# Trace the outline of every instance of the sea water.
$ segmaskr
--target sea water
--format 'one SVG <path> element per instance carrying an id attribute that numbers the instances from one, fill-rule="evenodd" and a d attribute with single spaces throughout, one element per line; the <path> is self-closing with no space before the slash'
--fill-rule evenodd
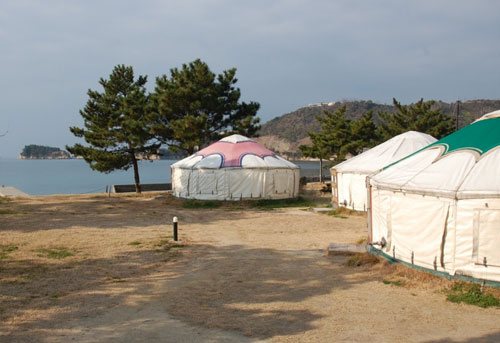
<path id="1" fill-rule="evenodd" d="M 102 173 L 92 170 L 84 160 L 78 159 L 44 160 L 23 160 L 11 158 L 0 158 L 0 185 L 14 187 L 26 193 L 33 195 L 68 194 L 100 193 L 105 192 L 107 185 L 122 184 L 134 184 L 133 168 L 126 171 L 120 170 L 109 173 Z M 154 161 L 139 161 L 139 171 L 141 184 L 156 183 L 170 183 L 170 166 L 177 161 L 167 160 L 156 160 Z M 311 161 L 294 162 L 301 168 L 301 176 L 316 176 L 318 172 L 319 162 Z"/>
<path id="2" fill-rule="evenodd" d="M 92 170 L 84 160 L 78 159 L 44 160 L 26 160 L 2 158 L 0 162 L 0 185 L 11 186 L 31 195 L 99 193 L 105 192 L 107 185 L 118 184 L 134 184 L 134 179 L 133 167 L 126 171 L 120 170 L 109 173 L 102 173 Z M 158 160 L 154 161 L 139 161 L 139 173 L 141 183 L 170 183 L 170 165 L 176 161 L 169 160 Z"/>

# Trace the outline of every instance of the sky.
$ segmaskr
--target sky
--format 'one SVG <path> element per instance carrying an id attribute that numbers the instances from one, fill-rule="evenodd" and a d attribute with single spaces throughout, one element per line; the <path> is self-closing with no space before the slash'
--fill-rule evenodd
<path id="1" fill-rule="evenodd" d="M 377 1 L 365 0 L 254 0 L 250 1 L 230 0 L 144 0 L 140 1 L 116 0 L 1 0 L 0 8 L 0 135 L 7 132 L 0 140 L 0 158 L 16 157 L 27 144 L 47 145 L 61 148 L 81 141 L 70 133 L 69 126 L 84 126 L 79 112 L 88 100 L 87 89 L 102 91 L 97 81 L 102 77 L 107 78 L 116 64 L 133 65 L 135 75 L 148 75 L 148 89 L 153 90 L 156 77 L 169 73 L 170 69 L 200 58 L 216 73 L 235 67 L 243 102 L 256 101 L 262 105 L 258 113 L 262 123 L 311 103 L 347 100 L 370 100 L 380 103 L 392 103 L 392 97 L 406 104 L 423 98 L 447 101 L 500 98 L 500 0 Z"/>

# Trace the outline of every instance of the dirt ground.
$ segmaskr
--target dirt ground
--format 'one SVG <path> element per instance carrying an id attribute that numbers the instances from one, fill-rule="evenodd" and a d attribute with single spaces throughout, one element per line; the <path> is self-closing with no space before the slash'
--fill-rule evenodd
<path id="1" fill-rule="evenodd" d="M 414 271 L 381 263 L 358 267 L 348 267 L 344 256 L 326 256 L 328 243 L 354 243 L 367 236 L 364 216 L 334 217 L 299 208 L 265 210 L 248 207 L 182 208 L 181 203 L 167 195 L 149 194 L 140 197 L 95 195 L 34 197 L 0 202 L 0 342 L 285 342 L 500 342 L 500 309 L 479 307 L 448 302 L 442 291 L 448 281 L 424 276 L 416 277 Z M 181 243 L 171 242 L 173 215 L 178 217 Z M 382 281 L 394 278 L 407 279 L 402 286 Z"/>

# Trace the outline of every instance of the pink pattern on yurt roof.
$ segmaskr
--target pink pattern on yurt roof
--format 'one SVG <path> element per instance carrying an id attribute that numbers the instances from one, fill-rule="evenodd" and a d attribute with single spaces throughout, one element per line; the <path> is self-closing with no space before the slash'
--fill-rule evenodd
<path id="1" fill-rule="evenodd" d="M 240 141 L 235 143 L 223 141 L 219 141 L 197 152 L 196 155 L 205 157 L 216 154 L 220 155 L 222 159 L 221 168 L 230 167 L 242 167 L 242 160 L 245 155 L 254 155 L 263 158 L 267 156 L 277 156 L 274 152 L 251 140 L 246 141 Z"/>

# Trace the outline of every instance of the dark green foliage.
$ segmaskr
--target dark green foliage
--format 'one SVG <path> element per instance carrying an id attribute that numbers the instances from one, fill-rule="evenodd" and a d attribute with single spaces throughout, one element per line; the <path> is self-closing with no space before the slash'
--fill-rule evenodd
<path id="1" fill-rule="evenodd" d="M 358 119 L 353 121 L 350 126 L 350 133 L 349 142 L 341 148 L 341 156 L 345 156 L 348 152 L 349 154 L 356 155 L 362 152 L 364 148 L 370 148 L 374 146 L 379 143 L 379 138 L 377 134 L 377 130 L 373 116 L 373 111 L 370 110 Z"/>
<path id="2" fill-rule="evenodd" d="M 303 145 L 299 146 L 302 156 L 306 157 L 315 158 L 319 159 L 320 162 L 319 167 L 319 177 L 321 183 L 323 179 L 322 175 L 323 165 L 323 161 L 326 160 L 328 161 L 332 155 L 330 147 L 328 146 L 327 141 L 324 136 L 320 133 L 308 133 L 313 145 L 309 146 Z"/>
<path id="3" fill-rule="evenodd" d="M 494 296 L 489 294 L 482 293 L 480 285 L 476 284 L 468 284 L 464 282 L 456 282 L 450 289 L 446 291 L 447 296 L 447 300 L 457 303 L 465 302 L 465 303 L 485 308 L 491 306 L 500 306 L 500 300 Z"/>
<path id="4" fill-rule="evenodd" d="M 392 105 L 377 104 L 370 101 L 343 101 L 331 105 L 311 106 L 300 108 L 290 113 L 285 114 L 275 118 L 263 124 L 258 133 L 262 136 L 276 136 L 287 140 L 292 143 L 296 143 L 308 136 L 308 132 L 318 132 L 322 129 L 319 122 L 315 120 L 315 116 L 320 115 L 325 110 L 332 112 L 346 104 L 346 118 L 354 121 L 360 118 L 369 111 L 373 111 L 373 120 L 377 127 L 381 121 L 377 113 L 394 113 L 398 110 Z M 464 127 L 484 114 L 497 110 L 500 106 L 500 100 L 471 100 L 461 102 L 460 106 L 459 127 Z M 439 109 L 446 117 L 455 118 L 456 103 L 447 103 L 437 100 L 431 109 Z M 291 151 L 286 152 L 287 155 L 294 156 L 299 152 L 292 147 Z"/>
<path id="5" fill-rule="evenodd" d="M 348 153 L 357 154 L 365 148 L 374 146 L 378 141 L 378 137 L 376 133 L 376 128 L 373 116 L 373 112 L 369 111 L 356 120 L 352 121 L 346 117 L 346 111 L 347 107 L 345 105 L 333 112 L 324 111 L 322 116 L 316 116 L 317 121 L 321 124 L 321 131 L 316 133 L 310 132 L 309 135 L 313 144 L 310 146 L 300 146 L 299 148 L 305 157 L 314 157 L 327 160 L 333 157 L 338 161 L 342 161 Z"/>
<path id="6" fill-rule="evenodd" d="M 389 105 L 377 104 L 371 101 L 344 101 L 333 104 L 334 105 L 311 106 L 300 108 L 292 112 L 282 115 L 263 124 L 258 134 L 262 136 L 269 135 L 275 135 L 288 140 L 292 142 L 296 142 L 308 136 L 308 132 L 319 132 L 321 129 L 321 124 L 314 117 L 321 115 L 324 111 L 333 112 L 346 105 L 346 118 L 350 120 L 355 120 L 361 118 L 367 111 L 373 111 L 375 124 L 379 124 L 378 112 L 387 112 L 393 110 L 393 106 Z"/>
<path id="7" fill-rule="evenodd" d="M 72 154 L 82 156 L 92 169 L 106 173 L 119 169 L 126 170 L 133 166 L 136 189 L 137 194 L 141 192 L 137 160 L 142 157 L 146 158 L 157 151 L 160 145 L 152 142 L 153 137 L 150 128 L 152 120 L 152 116 L 149 110 L 149 98 L 146 94 L 145 85 L 147 81 L 147 76 L 140 76 L 134 81 L 133 68 L 118 64 L 113 70 L 108 80 L 101 78 L 99 82 L 103 88 L 103 92 L 88 90 L 89 101 L 80 113 L 84 120 L 84 128 L 73 127 L 69 128 L 75 136 L 84 138 L 89 146 L 78 144 L 67 148 Z"/>
<path id="8" fill-rule="evenodd" d="M 330 160 L 334 158 L 338 161 L 344 160 L 346 153 L 356 153 L 364 147 L 374 143 L 374 125 L 371 112 L 354 122 L 346 118 L 346 107 L 345 105 L 333 112 L 324 111 L 322 115 L 315 116 L 317 120 L 321 125 L 321 131 L 308 133 L 312 142 L 311 146 L 300 145 L 299 148 L 305 157 L 320 158 L 320 172 L 322 169 L 322 160 Z M 355 128 L 356 134 L 352 133 Z M 366 134 L 368 137 L 361 136 Z"/>
<path id="9" fill-rule="evenodd" d="M 184 64 L 181 69 L 174 68 L 170 70 L 170 78 L 166 75 L 157 78 L 155 91 L 153 95 L 153 103 L 156 114 L 156 122 L 152 130 L 162 142 L 168 144 L 173 151 L 183 151 L 192 154 L 197 147 L 201 148 L 225 136 L 236 133 L 248 136 L 255 136 L 258 129 L 259 119 L 255 117 L 260 106 L 257 102 L 244 103 L 239 101 L 241 94 L 239 88 L 234 88 L 237 81 L 235 77 L 236 69 L 232 68 L 217 75 L 211 72 L 207 64 L 198 59 L 188 64 Z"/>
<path id="10" fill-rule="evenodd" d="M 429 134 L 438 139 L 439 139 L 453 132 L 455 128 L 455 124 L 454 119 L 448 116 L 444 115 L 438 107 L 434 106 L 435 101 L 425 101 L 422 99 L 416 103 L 411 105 L 402 105 L 393 98 L 393 104 L 396 109 L 396 113 L 384 112 L 378 113 L 382 120 L 382 124 L 378 127 L 379 135 L 384 141 L 402 133 L 409 131 L 416 131 Z"/>
<path id="11" fill-rule="evenodd" d="M 340 161 L 343 160 L 347 152 L 344 148 L 353 138 L 351 132 L 351 120 L 346 118 L 346 106 L 344 105 L 333 113 L 325 111 L 323 116 L 316 117 L 321 124 L 323 137 L 324 137 L 327 143 L 326 144 L 330 147 L 331 155 L 334 155 L 336 160 Z"/>
<path id="12" fill-rule="evenodd" d="M 70 158 L 69 154 L 65 151 L 61 150 L 60 148 L 54 147 L 35 145 L 26 145 L 23 149 L 20 155 L 26 158 L 48 158 L 63 157 Z"/>
<path id="13" fill-rule="evenodd" d="M 490 100 L 481 99 L 477 100 L 471 100 L 460 102 L 459 110 L 458 123 L 458 127 L 461 128 L 468 125 L 483 115 L 487 113 L 495 111 L 500 108 L 500 100 Z M 438 108 L 446 115 L 452 118 L 456 119 L 456 110 L 457 102 L 450 103 L 446 103 L 441 101 L 436 101 L 433 107 Z"/>

